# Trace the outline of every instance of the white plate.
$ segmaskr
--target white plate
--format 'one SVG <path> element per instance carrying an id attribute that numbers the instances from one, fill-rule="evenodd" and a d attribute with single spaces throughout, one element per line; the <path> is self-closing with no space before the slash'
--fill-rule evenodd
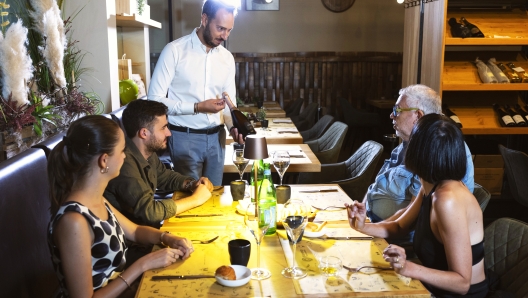
<path id="1" fill-rule="evenodd" d="M 315 238 L 323 236 L 325 234 L 326 230 L 324 227 L 323 229 L 317 232 L 314 232 L 309 229 L 305 229 L 303 236 L 305 236 L 309 238 Z"/>
<path id="2" fill-rule="evenodd" d="M 238 265 L 231 265 L 231 266 L 235 271 L 235 272 L 237 279 L 235 280 L 226 280 L 222 278 L 218 277 L 215 276 L 216 279 L 218 283 L 224 286 L 231 287 L 238 287 L 247 284 L 251 278 L 251 270 L 248 268 L 244 266 Z"/>

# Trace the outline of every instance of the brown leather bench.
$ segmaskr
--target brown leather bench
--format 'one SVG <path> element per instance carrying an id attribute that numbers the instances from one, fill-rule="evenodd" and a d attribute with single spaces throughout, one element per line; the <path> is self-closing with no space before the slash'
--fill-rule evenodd
<path id="1" fill-rule="evenodd" d="M 0 292 L 3 297 L 51 297 L 58 287 L 58 280 L 54 272 L 47 241 L 47 227 L 50 220 L 50 206 L 46 156 L 43 149 L 31 148 L 16 156 L 0 163 L 0 281 Z"/>

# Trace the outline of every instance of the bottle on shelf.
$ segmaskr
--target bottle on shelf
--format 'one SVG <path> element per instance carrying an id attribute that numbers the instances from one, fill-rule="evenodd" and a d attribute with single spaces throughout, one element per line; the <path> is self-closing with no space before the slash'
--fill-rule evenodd
<path id="1" fill-rule="evenodd" d="M 497 64 L 497 62 L 495 58 L 490 58 L 488 61 L 487 65 L 490 70 L 491 70 L 495 77 L 498 81 L 498 83 L 510 83 L 509 79 L 508 78 L 501 70 L 496 64 Z"/>
<path id="2" fill-rule="evenodd" d="M 518 113 L 525 118 L 525 121 L 528 121 L 528 112 L 524 109 L 518 104 L 515 104 L 515 108 Z"/>
<path id="3" fill-rule="evenodd" d="M 468 22 L 463 16 L 460 20 L 462 24 L 463 24 L 469 29 L 471 33 L 471 37 L 485 37 L 483 33 L 481 31 L 477 26 L 473 24 Z"/>
<path id="4" fill-rule="evenodd" d="M 511 83 L 521 83 L 522 81 L 522 80 L 518 75 L 518 74 L 514 72 L 502 63 L 498 62 L 497 65 L 501 70 L 509 79 Z"/>
<path id="5" fill-rule="evenodd" d="M 509 62 L 511 63 L 507 63 L 507 66 L 513 70 L 521 79 L 522 83 L 528 83 L 528 75 L 522 67 L 517 67 L 513 64 L 515 63 Z"/>
<path id="6" fill-rule="evenodd" d="M 463 127 L 461 122 L 458 116 L 451 110 L 449 108 L 446 104 L 443 104 L 443 111 L 445 115 L 455 122 L 456 126 L 460 128 L 462 128 Z"/>
<path id="7" fill-rule="evenodd" d="M 231 114 L 234 127 L 236 127 L 239 133 L 242 134 L 244 139 L 245 139 L 247 135 L 256 134 L 256 132 L 253 126 L 245 115 L 234 105 L 229 96 L 227 92 L 223 92 L 222 95 L 226 103 L 229 107 Z"/>
<path id="8" fill-rule="evenodd" d="M 477 57 L 474 63 L 475 63 L 476 67 L 477 67 L 479 76 L 482 82 L 485 83 L 498 83 L 498 81 L 491 70 L 490 70 L 488 66 Z"/>
<path id="9" fill-rule="evenodd" d="M 460 37 L 462 38 L 471 37 L 471 32 L 469 28 L 468 28 L 463 24 L 457 22 L 455 18 L 450 18 L 448 21 L 449 24 L 451 29 L 451 33 L 453 37 Z"/>
<path id="10" fill-rule="evenodd" d="M 508 127 L 512 127 L 516 126 L 515 122 L 511 116 L 502 109 L 499 105 L 495 103 L 493 106 L 494 110 L 498 113 L 499 119 L 499 123 L 502 125 L 500 126 Z"/>
<path id="11" fill-rule="evenodd" d="M 516 126 L 523 127 L 527 126 L 527 124 L 523 116 L 522 116 L 516 111 L 511 107 L 508 105 L 504 105 L 504 108 L 507 113 L 512 117 L 516 124 Z"/>
<path id="12" fill-rule="evenodd" d="M 255 196 L 254 189 L 255 185 L 259 186 L 262 181 L 264 177 L 264 164 L 263 160 L 255 160 L 253 163 L 250 175 L 250 193 L 251 201 L 255 203 Z M 255 167 L 258 165 L 257 174 L 257 183 L 255 183 L 254 178 Z"/>
<path id="13" fill-rule="evenodd" d="M 263 179 L 259 187 L 258 198 L 258 203 L 260 219 L 261 218 L 271 217 L 271 223 L 265 235 L 271 235 L 276 232 L 277 210 L 277 202 L 276 191 L 271 175 L 271 169 L 269 163 L 264 163 Z"/>

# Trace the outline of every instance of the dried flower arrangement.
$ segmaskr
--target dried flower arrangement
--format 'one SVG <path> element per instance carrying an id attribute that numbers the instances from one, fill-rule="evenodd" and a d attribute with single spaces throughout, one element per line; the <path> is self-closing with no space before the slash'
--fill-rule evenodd
<path id="1" fill-rule="evenodd" d="M 80 77 L 89 69 L 80 67 L 85 54 L 76 47 L 76 42 L 67 37 L 72 23 L 72 17 L 63 20 L 60 14 L 59 4 L 54 0 L 15 0 L 13 4 L 15 14 L 7 12 L 10 6 L 5 1 L 0 3 L 0 72 L 0 133 L 16 134 L 26 127 L 32 127 L 39 140 L 56 131 L 65 129 L 71 121 L 83 115 L 99 113 L 105 108 L 95 93 L 83 92 L 78 89 Z M 8 18 L 16 15 L 16 21 L 10 22 Z"/>

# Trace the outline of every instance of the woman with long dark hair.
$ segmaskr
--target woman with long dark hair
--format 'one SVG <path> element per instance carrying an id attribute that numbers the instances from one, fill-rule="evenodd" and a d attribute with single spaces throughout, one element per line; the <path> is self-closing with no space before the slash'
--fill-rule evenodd
<path id="1" fill-rule="evenodd" d="M 130 286 L 144 271 L 167 266 L 179 259 L 186 259 L 193 251 L 190 241 L 150 227 L 135 225 L 110 205 L 103 197 L 103 193 L 109 181 L 118 175 L 124 160 L 125 141 L 123 132 L 115 122 L 102 116 L 92 115 L 81 118 L 72 123 L 65 137 L 51 152 L 48 164 L 48 173 L 50 184 L 51 211 L 52 217 L 48 229 L 48 241 L 55 270 L 59 279 L 62 295 L 66 297 L 115 297 L 126 291 Z M 126 249 L 125 238 L 144 244 L 164 244 L 168 247 L 146 255 L 131 265 L 124 272 Z"/>
<path id="2" fill-rule="evenodd" d="M 390 244 L 383 253 L 386 261 L 390 262 L 395 271 L 405 276 L 421 280 L 429 291 L 437 297 L 485 297 L 488 291 L 488 286 L 484 264 L 484 244 L 483 215 L 477 200 L 461 181 L 466 171 L 466 157 L 462 132 L 447 117 L 437 114 L 430 114 L 422 117 L 413 129 L 405 156 L 405 164 L 408 169 L 420 177 L 422 185 L 421 190 L 423 196 L 418 196 L 405 213 L 393 221 L 386 221 L 373 224 L 365 223 L 366 214 L 365 205 L 357 202 L 347 205 L 350 227 L 373 236 L 387 238 L 408 233 L 414 226 L 415 230 L 413 245 L 416 254 L 423 265 L 408 261 L 404 248 Z"/>

